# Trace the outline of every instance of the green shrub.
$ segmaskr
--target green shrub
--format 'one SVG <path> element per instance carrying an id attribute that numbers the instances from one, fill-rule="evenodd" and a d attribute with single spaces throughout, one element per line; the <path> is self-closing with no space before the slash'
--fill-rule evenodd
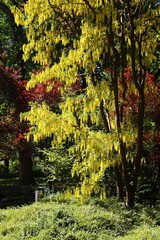
<path id="1" fill-rule="evenodd" d="M 82 205 L 75 200 L 60 203 L 55 201 L 55 198 L 54 201 L 37 202 L 29 206 L 25 206 L 17 208 L 10 208 L 1 210 L 0 215 L 0 239 L 3 240 L 123 240 L 153 240 L 151 239 L 159 240 L 160 232 L 159 228 L 160 216 L 159 205 L 155 208 L 145 207 L 138 205 L 133 210 L 127 210 L 121 203 L 117 203 L 115 199 L 108 199 L 105 201 L 94 199 L 90 199 L 87 204 Z"/>
<path id="2" fill-rule="evenodd" d="M 136 229 L 132 231 L 127 235 L 126 236 L 117 238 L 117 240 L 123 240 L 121 239 L 126 240 L 160 240 L 160 231 L 159 227 L 151 227 L 147 225 L 143 225 L 145 226 L 141 226 Z"/>

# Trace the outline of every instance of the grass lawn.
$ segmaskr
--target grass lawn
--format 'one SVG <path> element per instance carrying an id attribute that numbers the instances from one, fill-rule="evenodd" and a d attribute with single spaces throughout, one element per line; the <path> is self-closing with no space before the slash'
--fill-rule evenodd
<path id="1" fill-rule="evenodd" d="M 126 210 L 122 203 L 117 203 L 115 199 L 107 199 L 105 202 L 97 199 L 90 199 L 87 204 L 81 205 L 78 201 L 74 200 L 65 202 L 66 201 L 59 202 L 55 201 L 55 197 L 51 197 L 46 200 L 21 207 L 9 208 L 0 210 L 0 240 L 25 240 L 29 239 L 34 240 L 96 240 L 151 240 L 160 240 L 160 205 L 154 208 L 137 205 L 133 210 Z"/>

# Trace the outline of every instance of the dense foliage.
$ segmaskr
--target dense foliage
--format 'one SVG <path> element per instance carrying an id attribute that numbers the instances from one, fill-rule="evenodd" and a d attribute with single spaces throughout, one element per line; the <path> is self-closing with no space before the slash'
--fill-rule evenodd
<path id="1" fill-rule="evenodd" d="M 118 198 L 123 198 L 123 186 L 125 186 L 126 206 L 133 206 L 139 171 L 143 156 L 144 146 L 143 142 L 145 123 L 149 108 L 145 112 L 146 102 L 149 107 L 154 96 L 148 97 L 151 90 L 148 83 L 152 77 L 149 72 L 155 62 L 157 48 L 159 39 L 159 4 L 155 1 L 114 1 L 95 1 L 91 3 L 87 0 L 75 1 L 55 1 L 30 0 L 21 8 L 12 7 L 16 23 L 26 28 L 27 43 L 23 45 L 24 60 L 32 58 L 34 62 L 46 66 L 39 74 L 32 74 L 31 79 L 27 85 L 27 89 L 33 88 L 38 84 L 46 83 L 51 79 L 56 79 L 60 82 L 62 98 L 58 112 L 52 110 L 48 104 L 32 104 L 30 111 L 22 115 L 22 119 L 30 121 L 31 127 L 28 136 L 33 135 L 34 141 L 38 141 L 48 136 L 53 138 L 53 144 L 58 147 L 67 143 L 70 153 L 75 156 L 72 174 L 80 176 L 82 183 L 81 188 L 76 188 L 76 195 L 89 196 L 93 191 L 100 191 L 102 197 L 106 194 L 105 189 L 99 189 L 98 184 L 104 174 L 106 168 L 113 167 L 115 174 Z M 72 87 L 78 80 L 82 84 L 78 91 L 72 91 Z M 154 118 L 152 125 L 158 125 Z M 155 105 L 159 106 L 158 99 Z M 154 131 L 154 127 L 149 130 Z"/>

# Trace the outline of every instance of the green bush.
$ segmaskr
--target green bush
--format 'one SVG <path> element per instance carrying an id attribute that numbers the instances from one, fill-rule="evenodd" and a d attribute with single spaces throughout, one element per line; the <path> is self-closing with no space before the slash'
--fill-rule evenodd
<path id="1" fill-rule="evenodd" d="M 0 239 L 3 240 L 67 240 L 123 240 L 151 240 L 153 239 L 158 240 L 160 235 L 159 225 L 160 221 L 160 208 L 158 205 L 156 208 L 144 207 L 141 205 L 137 205 L 133 210 L 127 210 L 121 203 L 117 203 L 115 199 L 108 199 L 104 201 L 96 199 L 89 199 L 86 204 L 82 205 L 76 200 L 64 202 L 59 203 L 52 199 L 52 201 L 38 202 L 31 205 L 16 208 L 0 209 Z"/>
<path id="2" fill-rule="evenodd" d="M 127 235 L 123 237 L 118 237 L 117 240 L 123 240 L 121 239 L 126 240 L 160 240 L 160 231 L 159 227 L 151 227 L 147 225 L 146 225 L 139 227 L 136 229 L 132 231 Z"/>

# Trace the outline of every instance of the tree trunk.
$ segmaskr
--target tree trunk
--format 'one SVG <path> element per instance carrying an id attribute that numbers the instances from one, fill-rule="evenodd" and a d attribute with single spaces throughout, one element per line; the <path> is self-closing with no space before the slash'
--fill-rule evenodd
<path id="1" fill-rule="evenodd" d="M 124 198 L 123 194 L 123 190 L 122 177 L 122 170 L 120 165 L 116 165 L 114 168 L 115 177 L 116 185 L 117 200 L 119 201 L 123 201 L 123 196 Z"/>
<path id="2" fill-rule="evenodd" d="M 30 143 L 28 142 L 24 142 L 21 146 L 19 150 L 19 177 L 22 184 L 26 185 L 35 184 L 35 180 L 33 172 L 32 156 L 32 148 Z"/>
<path id="3" fill-rule="evenodd" d="M 8 158 L 4 158 L 4 177 L 7 178 L 9 177 L 9 159 Z"/>
<path id="4" fill-rule="evenodd" d="M 134 207 L 135 197 L 135 190 L 136 190 L 135 186 L 134 186 L 130 184 L 129 185 L 126 189 L 126 196 L 125 203 L 127 208 L 131 208 Z"/>

